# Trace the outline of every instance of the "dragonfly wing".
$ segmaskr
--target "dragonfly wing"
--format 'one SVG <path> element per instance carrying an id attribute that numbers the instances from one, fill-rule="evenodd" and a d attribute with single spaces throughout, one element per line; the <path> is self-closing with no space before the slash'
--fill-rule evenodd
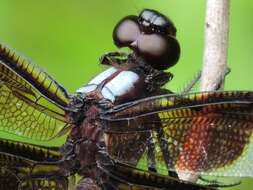
<path id="1" fill-rule="evenodd" d="M 9 169 L 5 168 L 1 168 L 0 175 L 0 180 L 1 184 L 0 185 L 0 189 L 17 190 L 32 190 L 36 189 L 45 190 L 67 190 L 69 189 L 68 178 L 63 176 L 48 176 L 45 174 L 42 176 L 37 176 L 27 175 L 21 171 L 21 169 L 26 170 L 27 168 L 22 167 L 24 168 Z M 51 166 L 44 166 L 48 168 Z"/>
<path id="2" fill-rule="evenodd" d="M 106 185 L 111 187 L 107 189 L 127 189 L 132 190 L 130 189 L 143 190 L 148 189 L 153 190 L 172 189 L 189 190 L 187 189 L 198 190 L 213 190 L 215 189 L 207 186 L 199 185 L 195 183 L 185 182 L 173 177 L 166 176 L 160 175 L 154 172 L 149 172 L 115 160 L 110 160 L 111 164 L 103 159 L 99 158 L 99 166 L 102 171 L 108 176 Z"/>
<path id="3" fill-rule="evenodd" d="M 68 108 L 70 99 L 68 94 L 62 86 L 61 86 L 45 72 L 29 61 L 8 48 L 0 44 L 0 130 L 27 138 L 38 140 L 48 140 L 54 137 L 66 128 L 65 113 Z"/>
<path id="4" fill-rule="evenodd" d="M 69 180 L 70 176 L 64 174 L 62 167 L 61 169 L 60 152 L 59 147 L 48 147 L 25 143 L 9 140 L 0 139 L 0 181 L 5 183 L 0 183 L 0 189 L 6 188 L 12 190 L 18 190 L 22 189 L 27 190 L 33 189 L 50 190 L 68 190 L 70 181 Z"/>
<path id="5" fill-rule="evenodd" d="M 137 167 L 148 169 L 154 156 L 153 163 L 157 171 L 163 174 L 168 174 L 168 170 L 172 170 L 180 172 L 209 175 L 228 176 L 253 176 L 253 170 L 250 166 L 253 160 L 252 151 L 253 147 L 251 142 L 253 125 L 253 92 L 220 92 L 196 93 L 185 95 L 165 95 L 148 98 L 117 106 L 111 110 L 106 112 L 101 118 L 104 123 L 107 140 L 108 152 L 114 159 L 119 160 Z M 136 149 L 137 144 L 142 144 L 142 155 L 134 156 L 131 161 L 119 152 L 123 149 Z M 143 140 L 137 139 L 138 135 L 147 133 L 150 135 Z M 120 140 L 116 139 L 125 139 L 124 142 L 130 139 L 132 143 L 122 145 Z M 154 146 L 150 154 L 150 144 Z"/>

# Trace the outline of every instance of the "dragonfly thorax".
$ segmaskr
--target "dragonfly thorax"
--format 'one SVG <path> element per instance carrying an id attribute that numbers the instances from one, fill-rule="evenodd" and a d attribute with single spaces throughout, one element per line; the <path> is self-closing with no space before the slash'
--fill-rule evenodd
<path id="1" fill-rule="evenodd" d="M 114 67 L 110 67 L 110 68 L 101 73 L 95 77 L 86 85 L 82 87 L 77 90 L 77 93 L 83 93 L 85 94 L 87 98 L 92 98 L 98 101 L 105 99 L 110 101 L 113 104 L 123 101 L 128 100 L 134 99 L 134 97 L 139 97 L 144 91 L 143 86 L 144 82 L 144 78 L 140 73 L 129 70 L 117 69 Z"/>

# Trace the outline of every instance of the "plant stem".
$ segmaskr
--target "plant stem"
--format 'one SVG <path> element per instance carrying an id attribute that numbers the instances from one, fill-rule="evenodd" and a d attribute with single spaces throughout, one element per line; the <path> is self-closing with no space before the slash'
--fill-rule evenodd
<path id="1" fill-rule="evenodd" d="M 227 68 L 227 56 L 228 42 L 229 20 L 229 0 L 207 0 L 206 5 L 205 31 L 205 41 L 203 65 L 202 75 L 201 82 L 201 91 L 207 91 L 218 90 L 216 89 L 224 85 L 222 83 L 224 80 L 224 74 Z"/>

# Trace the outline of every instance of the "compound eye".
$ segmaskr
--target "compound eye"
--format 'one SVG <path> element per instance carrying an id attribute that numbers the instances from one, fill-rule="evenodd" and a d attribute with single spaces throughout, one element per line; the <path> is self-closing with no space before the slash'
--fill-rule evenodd
<path id="1" fill-rule="evenodd" d="M 165 53 L 166 53 L 167 47 L 167 40 L 160 35 L 155 34 L 152 34 L 148 35 L 141 35 L 138 39 L 137 44 L 138 42 L 138 48 L 141 53 L 146 54 L 148 55 L 146 56 L 159 57 Z"/>
<path id="2" fill-rule="evenodd" d="M 178 41 L 173 37 L 160 35 L 158 34 L 154 34 L 144 35 L 142 34 L 138 37 L 134 51 L 147 61 L 146 62 L 152 66 L 154 68 L 160 70 L 164 70 L 174 65 L 175 65 L 179 58 L 180 54 L 180 47 Z"/>
<path id="3" fill-rule="evenodd" d="M 116 46 L 121 47 L 126 47 L 128 46 L 137 39 L 140 34 L 140 30 L 137 19 L 139 18 L 136 16 L 128 16 L 124 18 L 115 26 L 113 33 L 113 39 Z"/>
<path id="4" fill-rule="evenodd" d="M 145 20 L 150 22 L 155 15 L 156 12 L 152 10 L 146 9 L 145 9 L 139 14 L 139 18 L 142 20 Z"/>
<path id="5" fill-rule="evenodd" d="M 158 17 L 154 20 L 153 25 L 160 26 L 166 26 L 168 23 L 167 19 L 166 21 L 165 18 L 160 16 L 161 17 Z"/>

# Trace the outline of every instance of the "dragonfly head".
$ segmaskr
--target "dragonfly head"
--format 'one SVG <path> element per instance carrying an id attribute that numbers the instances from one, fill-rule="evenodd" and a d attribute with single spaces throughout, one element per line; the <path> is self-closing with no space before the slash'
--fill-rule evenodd
<path id="1" fill-rule="evenodd" d="M 151 65 L 154 68 L 160 70 L 164 70 L 176 64 L 179 58 L 180 54 L 180 47 L 178 42 L 176 39 L 176 29 L 172 21 L 168 18 L 162 14 L 154 10 L 149 9 L 145 9 L 137 16 L 131 15 L 125 17 L 118 22 L 114 29 L 113 34 L 113 39 L 116 46 L 120 48 L 123 47 L 128 47 L 133 50 L 136 55 L 144 59 L 146 63 Z"/>

